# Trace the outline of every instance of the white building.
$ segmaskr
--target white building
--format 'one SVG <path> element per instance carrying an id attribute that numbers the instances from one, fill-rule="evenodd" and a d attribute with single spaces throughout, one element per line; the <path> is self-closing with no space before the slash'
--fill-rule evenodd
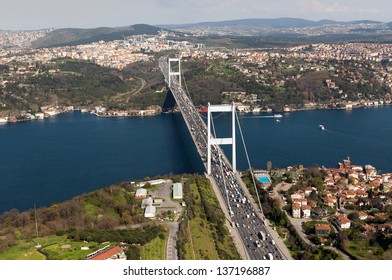
<path id="1" fill-rule="evenodd" d="M 149 218 L 154 218 L 156 214 L 156 208 L 153 206 L 147 206 L 145 209 L 144 217 Z"/>
<path id="2" fill-rule="evenodd" d="M 153 202 L 153 200 L 150 196 L 149 198 L 143 199 L 141 204 L 141 208 L 145 208 L 149 206 L 152 206 Z"/>
<path id="3" fill-rule="evenodd" d="M 147 190 L 142 188 L 138 189 L 137 190 L 135 196 L 137 198 L 145 198 L 147 195 Z"/>
<path id="4" fill-rule="evenodd" d="M 303 219 L 304 218 L 310 218 L 311 212 L 311 207 L 306 205 L 302 206 Z"/>
<path id="5" fill-rule="evenodd" d="M 293 218 L 301 218 L 301 206 L 299 204 L 295 203 L 293 204 L 292 205 L 292 214 Z"/>
<path id="6" fill-rule="evenodd" d="M 142 187 L 146 185 L 148 183 L 152 186 L 161 184 L 165 183 L 165 180 L 161 179 L 155 179 L 157 180 L 152 180 L 144 182 L 137 183 L 138 188 L 139 187 Z"/>
<path id="7" fill-rule="evenodd" d="M 173 199 L 183 199 L 183 187 L 181 183 L 174 183 L 173 186 Z"/>
<path id="8" fill-rule="evenodd" d="M 351 225 L 351 221 L 345 216 L 337 216 L 337 222 L 340 228 L 343 229 L 349 229 Z"/>

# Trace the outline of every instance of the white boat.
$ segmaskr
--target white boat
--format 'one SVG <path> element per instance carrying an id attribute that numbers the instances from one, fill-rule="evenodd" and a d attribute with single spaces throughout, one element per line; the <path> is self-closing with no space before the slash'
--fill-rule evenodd
<path id="1" fill-rule="evenodd" d="M 6 124 L 8 122 L 8 118 L 0 118 L 0 126 L 2 124 Z"/>
<path id="2" fill-rule="evenodd" d="M 276 119 L 276 122 L 281 122 L 281 120 L 280 119 Z"/>
<path id="3" fill-rule="evenodd" d="M 277 118 L 281 118 L 284 117 L 280 114 L 276 114 L 272 117 Z"/>
<path id="4" fill-rule="evenodd" d="M 325 130 L 325 127 L 323 125 L 319 125 L 319 127 L 321 130 Z"/>

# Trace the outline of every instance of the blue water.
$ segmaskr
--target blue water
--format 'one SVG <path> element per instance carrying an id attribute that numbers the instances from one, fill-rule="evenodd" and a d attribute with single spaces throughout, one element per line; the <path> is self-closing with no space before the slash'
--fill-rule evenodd
<path id="1" fill-rule="evenodd" d="M 163 115 L 145 118 L 99 118 L 93 115 L 75 112 L 61 115 L 44 120 L 2 125 L 0 131 L 0 212 L 15 208 L 22 210 L 32 208 L 35 202 L 38 206 L 47 206 L 53 203 L 71 198 L 76 195 L 126 180 L 132 180 L 172 173 L 176 174 L 181 173 L 202 172 L 201 162 L 198 158 L 184 123 L 180 115 Z"/>
<path id="2" fill-rule="evenodd" d="M 202 165 L 180 114 L 172 114 L 141 118 L 99 118 L 93 115 L 74 112 L 39 121 L 1 125 L 0 133 L 0 213 L 13 208 L 24 210 L 36 206 L 48 206 L 55 202 L 66 200 L 76 195 L 122 181 L 139 179 L 149 176 L 184 173 L 203 172 Z M 392 172 L 392 106 L 348 111 L 308 111 L 285 114 L 279 123 L 272 118 L 261 118 L 267 114 L 255 115 L 240 115 L 240 120 L 252 166 L 258 169 L 266 169 L 266 163 L 270 160 L 274 167 L 286 167 L 300 164 L 310 166 L 316 163 L 328 167 L 336 166 L 339 161 L 349 156 L 354 164 L 370 164 L 384 172 Z M 220 115 L 215 121 L 219 137 L 229 136 L 230 128 L 230 115 Z M 241 143 L 239 133 L 237 133 L 238 169 L 244 170 L 248 168 Z M 231 159 L 231 150 L 229 146 L 224 146 L 226 153 Z M 321 131 L 318 124 L 323 124 L 327 130 Z"/>
<path id="3" fill-rule="evenodd" d="M 302 164 L 307 167 L 316 164 L 323 165 L 327 167 L 334 167 L 349 155 L 352 162 L 359 165 L 371 164 L 383 172 L 392 172 L 392 106 L 387 106 L 376 108 L 361 108 L 350 111 L 340 110 L 327 110 L 295 112 L 284 114 L 279 123 L 275 119 L 263 118 L 249 114 L 240 116 L 240 121 L 252 166 L 258 169 L 267 169 L 266 163 L 270 160 L 274 167 L 284 167 Z M 218 118 L 214 121 L 219 135 L 230 135 L 218 129 L 230 123 L 230 117 L 226 115 Z M 240 146 L 237 151 L 238 166 L 243 169 L 247 169 L 247 163 L 244 151 Z M 231 147 L 224 146 L 225 153 L 231 157 Z M 239 136 L 237 132 L 237 146 L 241 145 Z M 320 124 L 325 126 L 325 130 L 318 129 Z"/>
<path id="4" fill-rule="evenodd" d="M 267 176 L 263 175 L 257 175 L 257 180 L 258 178 L 259 182 L 264 183 L 271 183 L 271 181 Z"/>

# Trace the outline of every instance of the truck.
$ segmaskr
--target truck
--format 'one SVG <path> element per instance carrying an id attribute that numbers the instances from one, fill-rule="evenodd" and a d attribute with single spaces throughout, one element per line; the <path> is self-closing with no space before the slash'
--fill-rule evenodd
<path id="1" fill-rule="evenodd" d="M 275 245 L 276 244 L 275 240 L 272 239 L 271 241 L 272 245 Z"/>
<path id="2" fill-rule="evenodd" d="M 259 231 L 258 236 L 259 234 L 260 239 L 264 241 L 266 238 L 265 233 L 263 231 Z"/>
<path id="3" fill-rule="evenodd" d="M 272 253 L 268 253 L 268 258 L 269 260 L 273 260 L 274 259 Z"/>

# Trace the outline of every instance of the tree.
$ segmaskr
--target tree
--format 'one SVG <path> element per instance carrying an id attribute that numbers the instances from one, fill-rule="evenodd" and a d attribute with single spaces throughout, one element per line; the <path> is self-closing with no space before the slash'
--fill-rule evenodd
<path id="1" fill-rule="evenodd" d="M 272 163 L 273 162 L 269 161 L 267 163 L 267 169 L 270 173 L 272 168 Z"/>
<path id="2" fill-rule="evenodd" d="M 312 186 L 316 188 L 318 191 L 322 191 L 324 187 L 324 183 L 322 179 L 320 177 L 316 177 L 312 179 Z"/>

